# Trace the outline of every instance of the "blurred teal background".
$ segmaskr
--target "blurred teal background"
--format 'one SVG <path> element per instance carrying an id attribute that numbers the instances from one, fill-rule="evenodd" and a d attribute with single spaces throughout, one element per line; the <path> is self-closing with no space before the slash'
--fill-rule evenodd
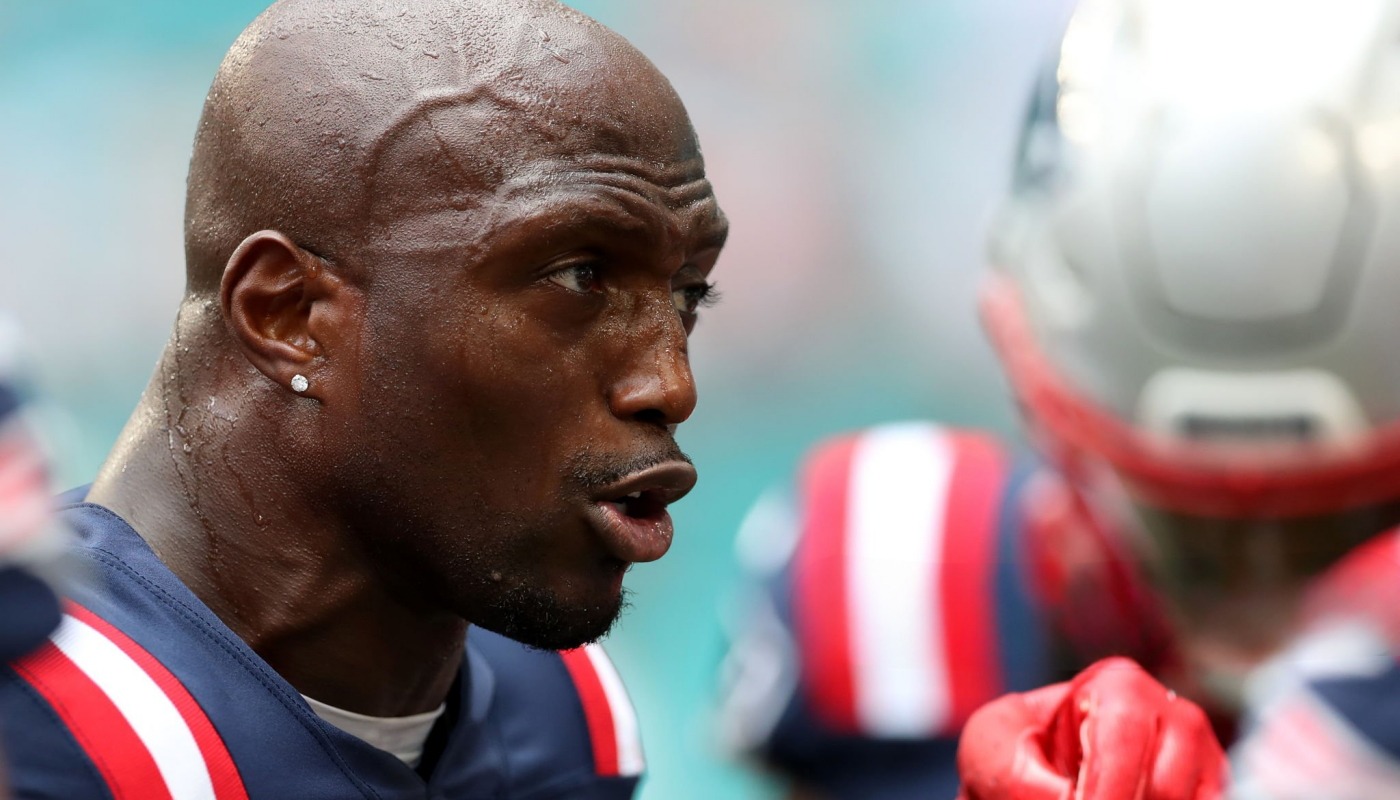
<path id="1" fill-rule="evenodd" d="M 1023 98 L 1065 15 L 1067 0 L 575 0 L 573 4 L 626 35 L 668 74 L 690 109 L 734 235 L 715 276 L 725 300 L 702 320 L 693 346 L 703 402 L 681 438 L 702 472 L 701 486 L 676 510 L 678 538 L 666 559 L 633 570 L 634 609 L 608 644 L 639 705 L 650 765 L 644 799 L 774 797 L 774 788 L 722 760 L 707 719 L 723 640 L 719 614 L 733 582 L 732 535 L 746 508 L 764 487 L 784 480 L 805 444 L 823 435 L 881 420 L 919 416 L 1010 431 L 1011 411 L 975 321 L 974 296 L 982 259 L 982 232 L 1005 182 Z M 0 0 L 0 309 L 20 321 L 46 403 L 42 421 L 65 485 L 90 480 L 139 393 L 168 332 L 182 284 L 181 222 L 185 165 L 203 94 L 227 46 L 264 5 L 263 0 L 43 0 Z"/>

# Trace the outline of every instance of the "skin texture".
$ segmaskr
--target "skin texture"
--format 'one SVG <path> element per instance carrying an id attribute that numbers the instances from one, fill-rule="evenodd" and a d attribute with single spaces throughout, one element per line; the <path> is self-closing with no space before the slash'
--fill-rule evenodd
<path id="1" fill-rule="evenodd" d="M 611 528 L 596 501 L 645 488 L 655 506 L 685 494 L 696 478 L 672 437 L 697 402 L 686 342 L 728 228 L 705 176 L 698 144 L 680 100 L 656 69 L 620 37 L 560 4 L 517 0 L 471 3 L 290 0 L 272 6 L 235 42 L 210 89 L 191 161 L 186 222 L 187 294 L 157 372 L 88 497 L 124 516 L 193 591 L 302 693 L 349 710 L 386 717 L 430 710 L 443 700 L 458 669 L 468 621 L 549 649 L 575 646 L 604 634 L 623 605 L 621 578 L 629 563 L 658 559 L 670 543 L 669 525 Z M 304 394 L 289 388 L 298 373 L 310 381 Z"/>

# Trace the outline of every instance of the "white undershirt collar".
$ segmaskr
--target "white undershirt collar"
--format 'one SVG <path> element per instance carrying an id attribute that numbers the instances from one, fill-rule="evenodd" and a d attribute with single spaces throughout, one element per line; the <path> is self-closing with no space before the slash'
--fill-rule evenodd
<path id="1" fill-rule="evenodd" d="M 327 723 L 380 749 L 389 752 L 411 767 L 417 767 L 421 760 L 425 744 L 432 727 L 445 711 L 445 703 L 432 711 L 401 717 L 374 717 L 337 708 L 303 695 L 303 697 L 317 715 Z"/>

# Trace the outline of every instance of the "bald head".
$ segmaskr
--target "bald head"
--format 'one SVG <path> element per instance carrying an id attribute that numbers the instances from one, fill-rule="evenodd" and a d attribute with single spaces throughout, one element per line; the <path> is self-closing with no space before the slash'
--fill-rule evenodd
<path id="1" fill-rule="evenodd" d="M 625 40 L 583 15 L 551 0 L 419 0 L 394 4 L 368 0 L 282 0 L 263 13 L 231 46 L 208 95 L 196 138 L 189 177 L 186 222 L 188 292 L 215 293 L 229 257 L 245 237 L 261 229 L 279 230 L 303 248 L 353 270 L 368 268 L 362 255 L 371 247 L 439 247 L 443 229 L 468 230 L 465 220 L 489 195 L 512 191 L 511 183 L 563 165 L 580 154 L 663 160 L 699 151 L 683 109 L 665 78 Z"/>

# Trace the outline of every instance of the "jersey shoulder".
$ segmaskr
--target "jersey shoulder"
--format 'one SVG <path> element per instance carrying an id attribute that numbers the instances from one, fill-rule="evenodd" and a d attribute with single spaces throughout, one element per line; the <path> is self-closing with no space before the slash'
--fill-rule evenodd
<path id="1" fill-rule="evenodd" d="M 38 648 L 8 663 L 0 675 L 0 708 L 7 726 L 5 747 L 8 769 L 18 796 L 89 798 L 145 796 L 152 798 L 194 796 L 233 800 L 246 800 L 248 795 L 225 741 L 186 684 L 146 648 L 103 616 L 76 602 L 67 602 L 57 627 Z"/>
<path id="2" fill-rule="evenodd" d="M 983 432 L 953 429 L 924 421 L 878 426 L 821 443 L 806 455 L 796 483 L 798 538 L 791 562 L 792 622 L 806 692 L 814 711 L 837 730 L 894 738 L 922 738 L 955 733 L 974 709 L 1024 680 L 1017 672 L 1038 659 L 1024 644 L 1037 639 L 1040 629 L 1027 588 L 1029 580 L 1020 545 L 1019 493 L 1031 463 L 1021 464 L 1000 441 Z"/>
<path id="3" fill-rule="evenodd" d="M 1022 498 L 1038 463 L 985 432 L 957 429 L 930 422 L 904 422 L 873 427 L 820 441 L 805 453 L 789 491 L 765 493 L 745 519 L 735 545 L 748 582 L 732 609 L 730 648 L 723 667 L 719 735 L 730 750 L 755 756 L 795 780 L 838 797 L 948 796 L 956 792 L 956 737 L 970 712 L 996 695 L 1049 682 L 1047 639 L 1023 536 Z"/>
<path id="4" fill-rule="evenodd" d="M 121 518 L 101 506 L 78 503 L 59 512 L 74 534 L 74 556 L 84 568 L 82 580 L 71 582 L 60 625 L 37 650 L 7 665 L 0 695 L 0 719 L 18 715 L 43 722 L 44 741 L 11 735 L 6 743 L 12 780 L 18 785 L 36 787 L 31 796 L 248 799 L 294 796 L 301 798 L 375 797 L 389 788 L 421 787 L 422 781 L 395 758 L 320 721 L 294 689 L 190 592 Z M 71 775 L 98 776 L 92 793 L 67 789 L 58 795 L 45 794 L 44 786 L 72 781 Z"/>
<path id="5" fill-rule="evenodd" d="M 1327 797 L 1379 800 L 1400 798 L 1400 665 L 1396 652 L 1381 642 L 1374 629 L 1337 622 L 1306 636 L 1253 680 L 1250 725 L 1232 753 L 1237 786 L 1242 796 L 1265 796 L 1282 800 Z"/>
<path id="6" fill-rule="evenodd" d="M 74 733 L 65 723 L 60 711 L 11 668 L 0 669 L 0 715 L 4 722 L 3 748 L 7 788 L 18 798 L 71 798 L 75 800 L 107 800 L 114 797 L 96 762 L 89 757 Z"/>
<path id="7" fill-rule="evenodd" d="M 536 650 L 486 630 L 473 628 L 469 635 L 469 651 L 482 660 L 490 681 L 489 723 L 497 730 L 507 769 L 516 785 L 513 796 L 527 798 L 572 797 L 605 799 L 631 797 L 646 767 L 636 713 L 617 670 L 601 645 L 593 644 L 562 652 Z M 472 692 L 487 691 L 487 687 L 472 686 Z"/>

